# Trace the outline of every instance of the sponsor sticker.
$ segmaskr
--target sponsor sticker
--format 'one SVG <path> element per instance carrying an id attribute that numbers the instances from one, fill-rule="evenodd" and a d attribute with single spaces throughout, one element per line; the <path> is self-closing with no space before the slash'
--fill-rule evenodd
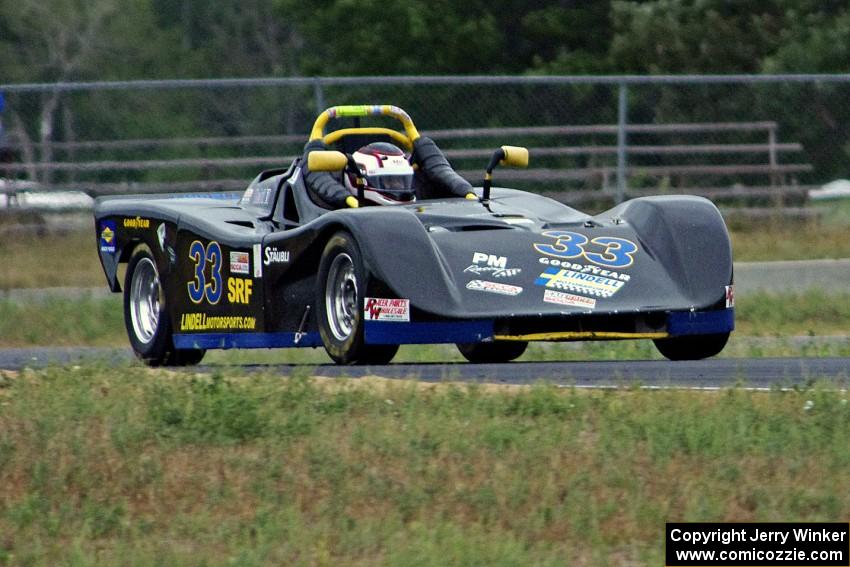
<path id="1" fill-rule="evenodd" d="M 467 283 L 466 288 L 470 290 L 481 291 L 498 294 L 512 296 L 518 295 L 524 291 L 522 287 L 507 284 L 476 279 Z"/>
<path id="2" fill-rule="evenodd" d="M 543 286 L 548 288 L 604 298 L 610 297 L 622 288 L 625 282 L 605 276 L 579 272 L 563 268 L 549 267 L 534 281 L 535 285 Z"/>
<path id="3" fill-rule="evenodd" d="M 107 253 L 115 253 L 116 249 L 116 225 L 115 221 L 106 220 L 108 221 L 102 221 L 100 225 L 100 251 Z"/>
<path id="4" fill-rule="evenodd" d="M 273 263 L 288 263 L 290 260 L 290 252 L 278 250 L 276 247 L 267 247 L 264 252 L 264 256 L 263 265 L 269 265 Z"/>
<path id="5" fill-rule="evenodd" d="M 246 252 L 231 251 L 229 254 L 230 262 L 230 272 L 233 274 L 250 274 L 250 254 Z"/>
<path id="6" fill-rule="evenodd" d="M 228 301 L 232 304 L 250 304 L 251 296 L 253 292 L 253 279 L 232 277 L 227 279 L 228 295 L 227 293 Z"/>
<path id="7" fill-rule="evenodd" d="M 594 309 L 596 306 L 596 299 L 548 289 L 544 290 L 544 301 L 550 303 L 567 306 Z"/>
<path id="8" fill-rule="evenodd" d="M 263 274 L 263 269 L 261 249 L 261 244 L 257 243 L 253 245 L 254 270 L 253 274 L 255 278 L 261 278 Z"/>
<path id="9" fill-rule="evenodd" d="M 143 218 L 139 216 L 134 217 L 136 218 L 125 218 L 123 221 L 123 227 L 133 229 L 146 229 L 150 227 L 150 219 Z"/>
<path id="10" fill-rule="evenodd" d="M 464 270 L 465 273 L 472 273 L 477 275 L 488 274 L 498 278 L 512 277 L 517 275 L 522 272 L 520 268 L 507 268 L 507 257 L 494 255 L 480 252 L 474 252 L 471 265 Z"/>
<path id="11" fill-rule="evenodd" d="M 560 267 L 582 273 L 590 273 L 596 275 L 600 275 L 625 282 L 630 281 L 631 276 L 627 274 L 605 269 L 592 265 L 586 265 L 574 263 L 569 261 L 565 261 L 543 257 L 541 257 L 538 262 L 545 265 Z"/>
<path id="12" fill-rule="evenodd" d="M 410 322 L 410 303 L 408 299 L 370 298 L 366 297 L 364 301 L 364 316 L 366 320 L 377 321 L 406 322 Z"/>
<path id="13" fill-rule="evenodd" d="M 181 314 L 180 325 L 180 331 L 237 330 L 252 330 L 256 328 L 256 318 L 251 316 L 212 316 L 202 312 L 196 313 L 185 313 Z"/>
<path id="14" fill-rule="evenodd" d="M 156 231 L 158 240 L 161 250 L 165 251 L 165 245 L 166 227 L 165 223 L 160 223 Z"/>
<path id="15" fill-rule="evenodd" d="M 734 307 L 735 303 L 734 294 L 734 285 L 726 285 L 725 288 L 725 302 L 726 308 Z"/>

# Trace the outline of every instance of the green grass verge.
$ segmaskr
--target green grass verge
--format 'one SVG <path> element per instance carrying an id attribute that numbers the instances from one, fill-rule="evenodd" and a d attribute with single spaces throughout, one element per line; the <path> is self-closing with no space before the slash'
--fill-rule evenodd
<path id="1" fill-rule="evenodd" d="M 845 521 L 850 510 L 850 410 L 845 393 L 822 389 L 783 392 L 579 391 L 542 386 L 514 387 L 431 385 L 373 380 L 316 381 L 305 378 L 221 373 L 203 379 L 188 373 L 153 372 L 139 367 L 103 368 L 51 368 L 0 378 L 0 564 L 19 565 L 440 565 L 663 565 L 664 521 Z"/>
<path id="2" fill-rule="evenodd" d="M 834 294 L 814 291 L 803 294 L 758 294 L 739 298 L 737 306 L 737 329 L 721 356 L 850 356 L 850 341 L 840 338 L 850 334 L 850 293 Z M 0 300 L 0 347 L 49 346 L 127 346 L 120 295 L 105 299 L 86 299 L 19 302 Z M 532 343 L 522 360 L 646 359 L 660 358 L 651 341 L 605 341 L 593 343 Z M 212 351 L 206 360 L 215 363 L 297 363 L 301 364 L 326 363 L 330 360 L 321 349 L 276 349 L 275 350 Z M 396 362 L 463 361 L 453 346 L 402 346 Z M 839 338 L 800 342 L 792 336 L 835 336 Z"/>

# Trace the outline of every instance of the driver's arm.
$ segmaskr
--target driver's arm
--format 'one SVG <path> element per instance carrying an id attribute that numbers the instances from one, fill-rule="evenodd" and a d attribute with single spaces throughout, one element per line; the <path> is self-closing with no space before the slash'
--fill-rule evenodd
<path id="1" fill-rule="evenodd" d="M 413 146 L 412 162 L 418 165 L 419 169 L 432 187 L 436 187 L 441 194 L 435 196 L 440 197 L 449 196 L 464 197 L 468 199 L 477 199 L 471 184 L 452 169 L 446 157 L 431 138 L 423 136 L 414 141 Z"/>
<path id="2" fill-rule="evenodd" d="M 302 163 L 302 173 L 305 186 L 316 193 L 320 199 L 334 208 L 343 208 L 350 207 L 354 208 L 358 207 L 357 199 L 353 197 L 343 184 L 338 181 L 330 172 L 311 172 L 307 166 L 309 153 L 318 150 L 328 150 L 327 146 L 320 140 L 312 140 L 305 145 Z"/>

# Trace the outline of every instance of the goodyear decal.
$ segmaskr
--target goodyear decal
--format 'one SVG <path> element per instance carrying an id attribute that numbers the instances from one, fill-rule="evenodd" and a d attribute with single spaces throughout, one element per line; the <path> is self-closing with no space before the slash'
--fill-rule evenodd
<path id="1" fill-rule="evenodd" d="M 605 276 L 579 272 L 563 268 L 549 267 L 535 280 L 534 284 L 548 288 L 603 298 L 609 298 L 622 288 L 625 282 Z"/>
<path id="2" fill-rule="evenodd" d="M 116 249 L 116 225 L 115 221 L 106 220 L 108 221 L 102 221 L 100 225 L 100 251 L 106 253 L 115 253 Z"/>
<path id="3" fill-rule="evenodd" d="M 139 216 L 134 217 L 136 218 L 125 218 L 123 221 L 123 227 L 133 229 L 148 229 L 150 226 L 150 219 L 143 218 Z"/>

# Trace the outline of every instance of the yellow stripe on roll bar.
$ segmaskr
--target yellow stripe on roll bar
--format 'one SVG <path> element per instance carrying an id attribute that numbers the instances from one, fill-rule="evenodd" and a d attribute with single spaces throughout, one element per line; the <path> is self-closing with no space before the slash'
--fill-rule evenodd
<path id="1" fill-rule="evenodd" d="M 409 115 L 401 108 L 391 105 L 348 105 L 328 108 L 319 115 L 314 123 L 310 136 L 310 140 L 323 139 L 325 126 L 331 118 L 344 117 L 388 116 L 399 120 L 402 124 L 409 142 L 407 145 L 412 146 L 412 142 L 421 137 Z"/>
<path id="2" fill-rule="evenodd" d="M 355 134 L 387 135 L 393 138 L 397 142 L 405 147 L 408 151 L 412 150 L 412 142 L 407 136 L 400 132 L 388 128 L 376 127 L 366 127 L 364 128 L 348 128 L 334 131 L 324 136 L 321 140 L 327 145 L 333 144 L 341 138 L 348 135 Z"/>
<path id="3" fill-rule="evenodd" d="M 579 332 L 566 332 L 536 333 L 521 335 L 495 335 L 493 339 L 507 341 L 558 341 L 581 340 L 606 340 L 629 339 L 658 339 L 670 337 L 667 332 L 641 333 L 581 331 Z"/>

